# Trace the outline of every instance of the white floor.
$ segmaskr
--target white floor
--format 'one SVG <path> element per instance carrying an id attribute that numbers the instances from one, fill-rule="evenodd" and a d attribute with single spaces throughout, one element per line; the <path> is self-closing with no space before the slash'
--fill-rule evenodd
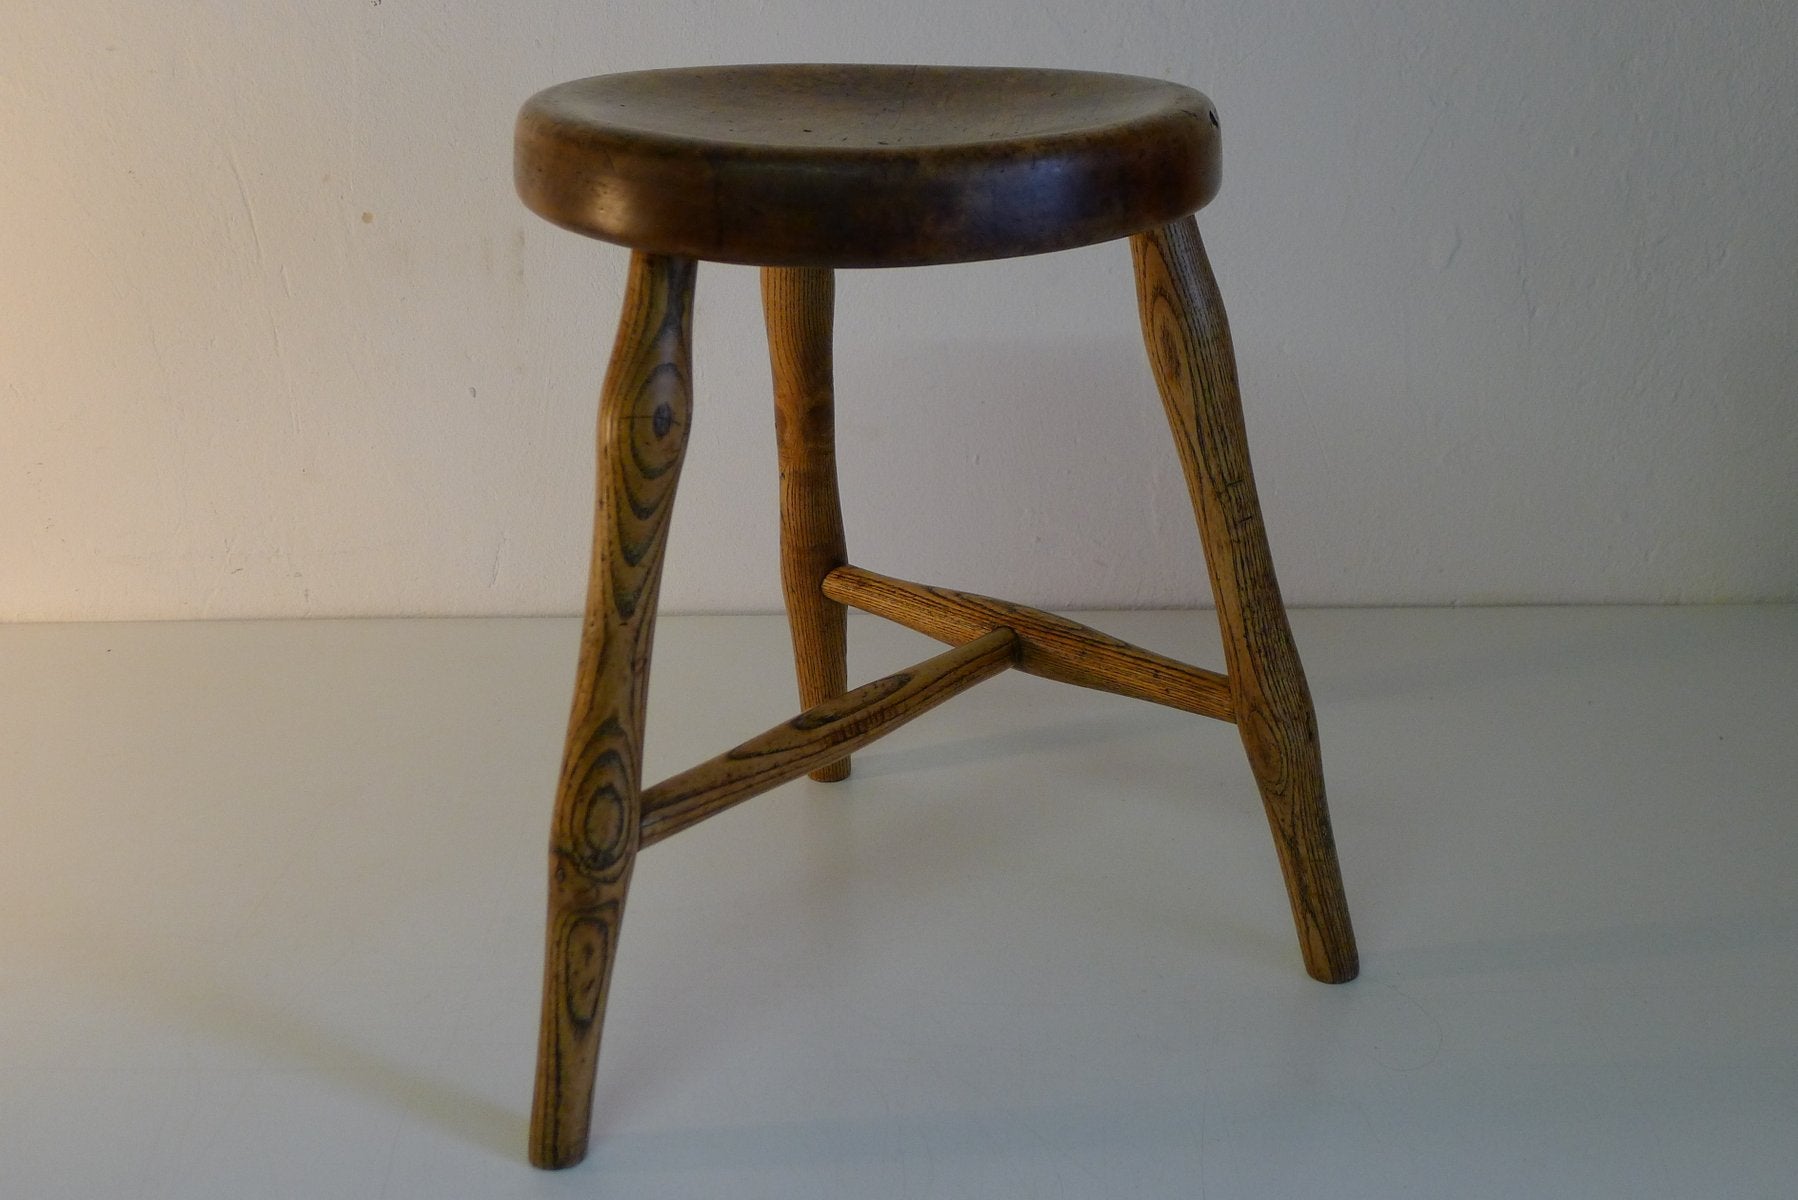
<path id="1" fill-rule="evenodd" d="M 1337 831 L 1364 958 L 1360 981 L 1332 989 L 1303 975 L 1265 825 L 1233 730 L 1163 709 L 1008 674 L 861 753 L 849 784 L 794 783 L 647 852 L 637 868 L 607 1032 L 592 1158 L 557 1175 L 523 1161 L 537 1003 L 543 848 L 577 627 L 566 619 L 0 627 L 0 1198 L 727 1197 L 1791 1197 L 1798 1183 L 1798 608 L 1302 612 L 1294 618 L 1317 696 Z M 778 618 L 665 620 L 652 708 L 650 774 L 669 773 L 788 716 L 795 706 Z M 1166 652 L 1217 662 L 1209 613 L 1088 618 Z M 851 672 L 868 678 L 935 651 L 913 634 L 861 619 Z"/>

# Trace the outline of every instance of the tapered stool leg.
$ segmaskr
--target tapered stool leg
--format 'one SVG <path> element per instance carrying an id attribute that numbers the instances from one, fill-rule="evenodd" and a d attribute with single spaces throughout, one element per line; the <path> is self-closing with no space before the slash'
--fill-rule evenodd
<path id="1" fill-rule="evenodd" d="M 780 482 L 780 542 L 782 583 L 791 631 L 802 708 L 811 708 L 846 692 L 846 607 L 823 594 L 824 576 L 847 561 L 836 474 L 832 366 L 834 274 L 825 268 L 770 268 L 762 270 L 762 288 L 774 387 Z M 851 760 L 846 756 L 809 773 L 814 780 L 835 781 L 849 777 Z"/>
<path id="2" fill-rule="evenodd" d="M 1193 218 L 1132 237 L 1140 314 L 1147 349 L 1181 459 L 1202 537 L 1223 638 L 1234 713 L 1271 825 L 1308 973 L 1319 980 L 1342 983 L 1358 974 L 1358 960 L 1325 797 L 1314 710 L 1273 570 L 1248 454 L 1235 361 L 1225 312 Z"/>
<path id="3" fill-rule="evenodd" d="M 591 568 L 575 690 L 557 794 L 550 849 L 549 905 L 539 1050 L 530 1139 L 530 1160 L 539 1167 L 558 1168 L 576 1164 L 586 1155 L 594 1079 L 611 969 L 639 837 L 642 740 L 654 619 L 669 519 L 690 424 L 690 356 L 694 261 L 633 253 L 619 331 L 601 397 L 598 425 L 598 474 Z"/>

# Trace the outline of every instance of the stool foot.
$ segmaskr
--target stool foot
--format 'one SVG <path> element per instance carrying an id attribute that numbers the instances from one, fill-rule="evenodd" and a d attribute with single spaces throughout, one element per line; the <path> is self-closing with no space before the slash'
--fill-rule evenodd
<path id="1" fill-rule="evenodd" d="M 586 1155 L 595 1074 L 611 969 L 640 832 L 641 750 L 653 629 L 667 529 L 691 417 L 690 375 L 691 317 L 695 264 L 690 260 L 634 253 L 621 321 L 600 401 L 595 527 L 585 621 L 551 836 L 549 898 L 539 1051 L 530 1136 L 530 1161 L 544 1168 L 570 1167 Z"/>
<path id="2" fill-rule="evenodd" d="M 1131 238 L 1145 344 L 1181 459 L 1202 537 L 1223 640 L 1236 720 L 1260 790 L 1281 864 L 1308 973 L 1321 981 L 1342 982 L 1356 977 L 1358 960 L 1326 802 L 1314 710 L 1273 570 L 1248 454 L 1235 361 L 1224 309 L 1193 218 Z"/>
<path id="3" fill-rule="evenodd" d="M 763 268 L 761 280 L 773 378 L 780 479 L 780 546 L 782 582 L 794 650 L 801 705 L 808 709 L 843 695 L 847 689 L 846 652 L 846 607 L 823 594 L 824 576 L 847 561 L 836 474 L 832 364 L 834 276 L 827 268 Z M 850 759 L 844 756 L 809 773 L 812 779 L 826 782 L 846 779 L 850 773 Z"/>

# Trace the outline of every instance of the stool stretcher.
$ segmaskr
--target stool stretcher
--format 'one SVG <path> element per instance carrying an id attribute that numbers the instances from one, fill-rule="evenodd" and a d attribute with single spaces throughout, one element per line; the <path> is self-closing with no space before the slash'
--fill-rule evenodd
<path id="1" fill-rule="evenodd" d="M 1223 675 L 1165 657 L 1054 614 L 994 598 L 895 579 L 852 565 L 833 569 L 824 579 L 824 595 L 860 610 L 891 620 L 937 640 L 959 645 L 995 628 L 1010 627 L 1019 639 L 1019 670 L 1049 679 L 1128 696 L 1229 722 L 1235 721 L 1229 680 Z"/>
<path id="2" fill-rule="evenodd" d="M 960 692 L 1015 665 L 1019 640 L 1012 631 L 1001 627 L 906 670 L 871 682 L 815 707 L 729 751 L 647 789 L 642 795 L 640 848 L 648 847 L 725 809 L 804 774 L 878 739 Z"/>

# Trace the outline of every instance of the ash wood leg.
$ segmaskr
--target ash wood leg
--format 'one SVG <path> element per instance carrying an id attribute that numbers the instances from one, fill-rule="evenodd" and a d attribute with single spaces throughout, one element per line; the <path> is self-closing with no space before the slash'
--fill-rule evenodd
<path id="1" fill-rule="evenodd" d="M 598 424 L 598 475 L 591 569 L 573 702 L 556 800 L 550 851 L 549 905 L 539 1051 L 530 1137 L 530 1160 L 539 1167 L 560 1168 L 579 1162 L 586 1155 L 594 1079 L 611 969 L 640 832 L 642 740 L 654 619 L 669 518 L 690 424 L 690 334 L 695 262 L 636 253 L 632 258 L 620 327 L 601 396 Z"/>
<path id="2" fill-rule="evenodd" d="M 1275 577 L 1249 460 L 1234 355 L 1224 309 L 1194 221 L 1190 218 L 1131 238 L 1144 339 L 1191 492 L 1220 621 L 1236 720 L 1261 792 L 1283 870 L 1307 970 L 1320 981 L 1343 982 L 1358 974 L 1358 960 L 1325 797 L 1314 710 Z"/>
<path id="3" fill-rule="evenodd" d="M 824 576 L 847 561 L 836 474 L 832 366 L 834 275 L 828 268 L 763 268 L 761 279 L 774 387 L 780 482 L 780 542 L 782 582 L 794 649 L 801 705 L 809 709 L 843 695 L 846 690 L 846 607 L 823 593 Z M 846 779 L 850 773 L 850 759 L 845 756 L 811 771 L 811 779 L 828 782 Z"/>

